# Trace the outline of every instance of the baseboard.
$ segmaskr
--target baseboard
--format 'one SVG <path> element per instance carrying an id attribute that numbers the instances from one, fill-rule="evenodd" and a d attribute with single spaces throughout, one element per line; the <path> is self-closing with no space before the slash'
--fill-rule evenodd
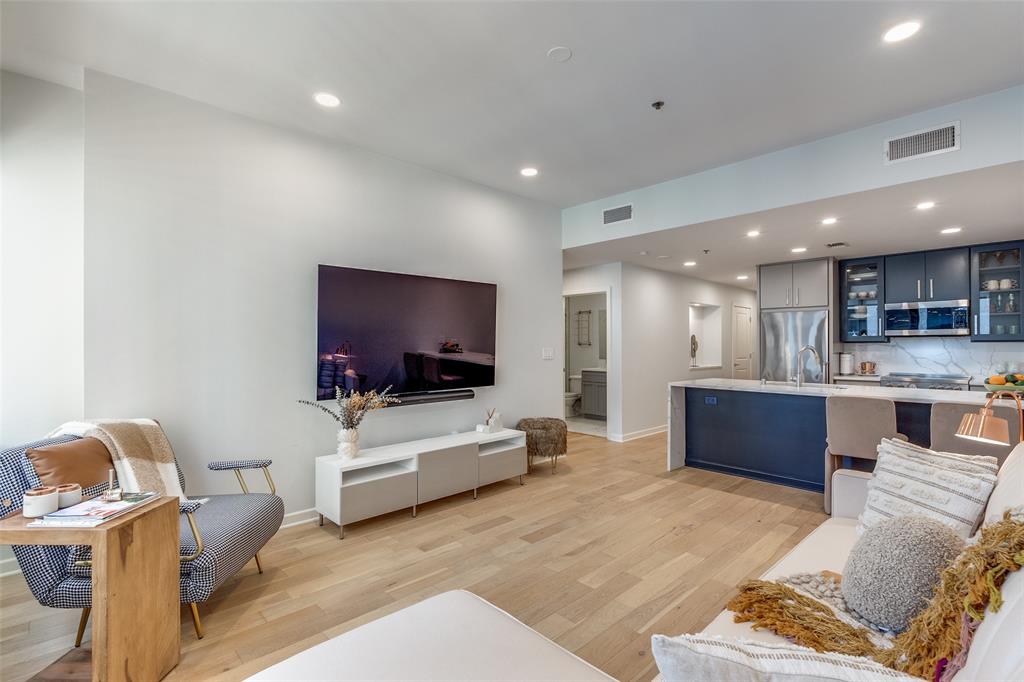
<path id="1" fill-rule="evenodd" d="M 0 560 L 0 576 L 5 576 L 17 574 L 20 574 L 20 569 L 15 557 L 11 556 Z"/>
<path id="2" fill-rule="evenodd" d="M 662 425 L 658 426 L 636 431 L 624 434 L 608 433 L 608 440 L 621 443 L 665 432 L 667 431 L 667 425 Z"/>
<path id="3" fill-rule="evenodd" d="M 310 522 L 318 519 L 318 515 L 314 507 L 285 514 L 281 528 L 286 528 L 295 526 Z"/>

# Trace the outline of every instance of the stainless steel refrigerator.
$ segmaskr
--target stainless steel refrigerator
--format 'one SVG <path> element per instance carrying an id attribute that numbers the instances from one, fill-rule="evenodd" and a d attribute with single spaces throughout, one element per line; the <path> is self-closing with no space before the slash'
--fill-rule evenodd
<path id="1" fill-rule="evenodd" d="M 830 379 L 829 370 L 829 313 L 827 307 L 814 309 L 767 311 L 761 313 L 760 355 L 761 361 L 761 378 L 770 381 L 795 381 L 798 369 L 803 375 L 803 383 L 828 383 Z M 820 366 L 810 351 L 803 354 L 801 365 L 797 368 L 797 353 L 803 345 L 810 345 L 817 349 L 824 365 Z"/>

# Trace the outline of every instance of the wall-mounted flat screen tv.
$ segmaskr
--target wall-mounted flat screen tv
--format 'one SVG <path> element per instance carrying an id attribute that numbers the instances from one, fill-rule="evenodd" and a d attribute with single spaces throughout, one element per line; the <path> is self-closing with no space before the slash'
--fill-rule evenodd
<path id="1" fill-rule="evenodd" d="M 495 379 L 496 284 L 323 265 L 318 266 L 317 399 L 334 398 L 337 386 L 347 391 L 383 390 L 391 385 L 393 394 L 444 391 L 494 385 Z"/>

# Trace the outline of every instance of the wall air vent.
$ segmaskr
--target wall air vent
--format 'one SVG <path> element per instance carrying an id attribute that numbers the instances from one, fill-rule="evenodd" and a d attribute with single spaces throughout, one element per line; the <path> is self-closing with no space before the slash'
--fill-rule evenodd
<path id="1" fill-rule="evenodd" d="M 956 121 L 936 127 L 884 140 L 884 161 L 886 165 L 958 150 L 960 146 L 960 122 Z"/>
<path id="2" fill-rule="evenodd" d="M 627 221 L 632 219 L 633 207 L 631 203 L 626 205 L 620 206 L 604 210 L 603 215 L 603 224 L 606 225 Z"/>

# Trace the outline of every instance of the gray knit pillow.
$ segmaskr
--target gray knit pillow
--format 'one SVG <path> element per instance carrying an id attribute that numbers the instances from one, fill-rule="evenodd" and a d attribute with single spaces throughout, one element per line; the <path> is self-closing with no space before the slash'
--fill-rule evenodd
<path id="1" fill-rule="evenodd" d="M 914 616 L 926 606 L 933 594 L 941 573 L 964 548 L 964 540 L 950 527 L 928 517 L 913 515 L 887 519 L 865 530 L 852 549 L 843 572 L 841 587 L 847 605 L 867 620 L 881 628 L 898 632 L 905 630 Z"/>

